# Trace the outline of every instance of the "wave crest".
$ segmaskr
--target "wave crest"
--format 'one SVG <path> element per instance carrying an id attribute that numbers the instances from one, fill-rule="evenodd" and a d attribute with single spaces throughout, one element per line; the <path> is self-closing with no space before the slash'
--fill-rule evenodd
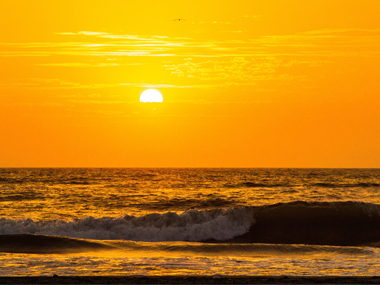
<path id="1" fill-rule="evenodd" d="M 193 209 L 180 214 L 169 212 L 162 214 L 155 213 L 140 217 L 131 216 L 127 215 L 120 218 L 112 218 L 108 217 L 98 218 L 89 217 L 77 220 L 69 221 L 58 220 L 44 221 L 34 221 L 30 219 L 15 220 L 2 218 L 0 220 L 0 234 L 38 234 L 102 240 L 121 239 L 137 241 L 199 241 L 211 239 L 218 240 L 228 240 L 248 232 L 254 222 L 253 208 L 239 208 L 235 209 L 200 211 Z"/>

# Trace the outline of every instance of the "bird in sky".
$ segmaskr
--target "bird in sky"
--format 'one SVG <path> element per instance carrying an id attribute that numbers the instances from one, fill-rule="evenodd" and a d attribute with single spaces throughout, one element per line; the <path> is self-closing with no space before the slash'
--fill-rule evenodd
<path id="1" fill-rule="evenodd" d="M 184 19 L 179 19 L 181 18 L 177 19 L 172 20 L 174 21 L 187 21 Z"/>

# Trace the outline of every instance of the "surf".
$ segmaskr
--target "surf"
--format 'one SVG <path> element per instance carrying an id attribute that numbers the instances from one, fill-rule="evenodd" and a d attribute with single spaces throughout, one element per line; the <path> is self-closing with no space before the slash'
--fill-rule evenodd
<path id="1" fill-rule="evenodd" d="M 0 235 L 20 235 L 24 234 L 45 235 L 96 240 L 123 240 L 153 242 L 178 241 L 213 243 L 255 243 L 278 244 L 299 244 L 345 246 L 369 245 L 380 244 L 380 205 L 360 202 L 306 202 L 298 201 L 289 203 L 280 203 L 271 205 L 211 210 L 200 210 L 194 209 L 179 213 L 172 212 L 156 213 L 140 216 L 126 215 L 122 217 L 106 217 L 98 218 L 88 217 L 69 221 L 59 220 L 35 221 L 31 219 L 12 219 L 0 218 Z"/>

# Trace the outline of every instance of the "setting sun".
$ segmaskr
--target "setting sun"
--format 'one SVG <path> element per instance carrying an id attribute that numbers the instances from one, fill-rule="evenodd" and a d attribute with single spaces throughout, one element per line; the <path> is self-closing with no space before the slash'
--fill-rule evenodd
<path id="1" fill-rule="evenodd" d="M 147 103 L 159 103 L 163 102 L 163 98 L 160 92 L 154 89 L 148 89 L 144 91 L 143 91 L 141 95 L 140 96 L 140 102 Z"/>

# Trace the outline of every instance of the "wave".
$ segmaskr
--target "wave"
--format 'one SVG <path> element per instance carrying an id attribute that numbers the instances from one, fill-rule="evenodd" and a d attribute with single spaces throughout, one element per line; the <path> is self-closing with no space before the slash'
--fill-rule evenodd
<path id="1" fill-rule="evenodd" d="M 380 205 L 357 202 L 316 202 L 312 203 L 302 202 L 292 202 L 260 207 L 255 211 L 255 223 L 247 233 L 229 240 L 228 242 L 245 243 L 306 244 L 321 245 L 354 246 L 380 242 Z"/>
<path id="2" fill-rule="evenodd" d="M 347 247 L 319 245 L 274 244 L 234 243 L 216 243 L 182 242 L 140 242 L 124 240 L 103 241 L 89 240 L 65 237 L 43 235 L 25 234 L 13 234 L 11 235 L 0 235 L 0 252 L 13 253 L 38 254 L 60 254 L 79 253 L 101 251 L 103 255 L 108 251 L 112 251 L 112 256 L 116 250 L 120 256 L 120 254 L 133 252 L 158 253 L 166 256 L 172 254 L 199 254 L 225 256 L 231 256 L 231 254 L 258 256 L 270 254 L 272 256 L 286 255 L 287 256 L 294 254 L 299 255 L 323 254 L 325 257 L 330 254 L 363 255 L 373 254 L 378 255 L 377 249 L 366 247 Z"/>
<path id="3" fill-rule="evenodd" d="M 162 214 L 155 213 L 140 217 L 127 215 L 119 218 L 113 218 L 109 217 L 97 218 L 89 217 L 71 221 L 58 220 L 40 221 L 34 221 L 30 219 L 17 220 L 0 218 L 0 234 L 37 234 L 72 237 L 78 238 L 104 240 L 122 239 L 136 241 L 149 241 L 153 242 L 164 241 L 200 241 L 209 239 L 220 240 L 228 240 L 248 232 L 254 221 L 253 208 L 246 208 L 241 208 L 222 210 L 212 210 L 200 211 L 195 209 L 187 211 L 181 214 L 170 212 Z"/>
<path id="4" fill-rule="evenodd" d="M 202 253 L 205 254 L 217 254 L 218 256 L 236 254 L 252 255 L 257 256 L 261 254 L 268 255 L 266 254 L 277 255 L 304 254 L 308 255 L 313 254 L 337 254 L 358 255 L 373 254 L 377 255 L 377 249 L 372 249 L 368 247 L 354 247 L 349 246 L 343 247 L 339 246 L 317 245 L 291 244 L 271 244 L 231 243 L 185 243 L 181 242 L 173 243 L 158 243 L 153 246 L 149 243 L 133 242 L 126 243 L 118 244 L 111 243 L 120 249 L 124 248 L 129 250 L 128 251 L 134 250 L 143 251 L 152 251 L 152 250 L 171 253 L 176 252 Z"/>
<path id="5" fill-rule="evenodd" d="M 122 240 L 155 242 L 166 241 L 191 241 L 211 243 L 252 243 L 285 244 L 331 245 L 342 246 L 352 246 L 376 243 L 380 244 L 380 205 L 357 202 L 316 202 L 312 203 L 302 202 L 294 202 L 263 206 L 212 210 L 201 211 L 194 209 L 179 214 L 171 212 L 160 214 L 156 213 L 138 217 L 128 215 L 118 218 L 105 217 L 101 218 L 90 217 L 69 221 L 60 220 L 40 221 L 34 221 L 30 219 L 17 220 L 0 218 L 0 234 L 36 234 L 100 240 Z"/>
<path id="6" fill-rule="evenodd" d="M 188 198 L 184 199 L 178 198 L 165 199 L 150 202 L 148 205 L 145 203 L 140 204 L 136 203 L 132 206 L 138 207 L 144 209 L 159 211 L 163 211 L 171 209 L 181 209 L 186 210 L 195 209 L 208 209 L 225 208 L 229 208 L 234 206 L 238 203 L 229 197 L 229 199 L 216 197 L 209 197 L 204 199 Z"/>
<path id="7" fill-rule="evenodd" d="M 22 194 L 15 194 L 7 196 L 3 195 L 3 197 L 0 197 L 0 202 L 19 201 L 26 201 L 37 200 L 41 199 L 42 200 L 46 198 L 40 195 L 36 195 L 33 193 L 24 193 Z"/>
<path id="8" fill-rule="evenodd" d="M 350 184 L 336 183 L 332 183 L 318 182 L 320 183 L 315 183 L 310 185 L 313 186 L 325 188 L 354 188 L 356 187 L 365 188 L 380 187 L 380 184 L 378 183 L 363 183 L 365 182 L 359 183 Z"/>
<path id="9" fill-rule="evenodd" d="M 82 185 L 90 185 L 95 183 L 93 182 L 87 181 L 84 179 L 73 180 L 67 179 L 55 179 L 53 182 L 51 179 L 45 178 L 25 178 L 21 179 L 15 178 L 1 178 L 0 176 L 0 184 L 18 184 L 39 183 L 45 183 L 50 184 L 48 183 L 61 184 Z"/>
<path id="10" fill-rule="evenodd" d="M 230 188 L 270 188 L 287 187 L 294 186 L 296 185 L 284 184 L 268 184 L 264 183 L 248 182 L 242 182 L 244 183 L 239 183 L 235 185 L 227 184 L 226 183 L 225 187 Z"/>
<path id="11" fill-rule="evenodd" d="M 47 254 L 58 253 L 74 253 L 86 251 L 91 251 L 106 250 L 113 248 L 110 246 L 95 242 L 64 237 L 50 236 L 38 235 L 22 234 L 10 235 L 0 235 L 0 252 L 19 253 L 43 253 Z"/>
<path id="12" fill-rule="evenodd" d="M 378 183 L 363 182 L 357 183 L 335 183 L 321 182 L 317 182 L 315 183 L 307 183 L 303 186 L 311 187 L 332 188 L 373 188 L 380 187 L 380 184 Z M 230 184 L 225 184 L 225 187 L 230 188 L 279 188 L 284 187 L 282 188 L 295 187 L 302 186 L 302 184 L 282 183 L 284 184 L 278 183 L 279 184 L 268 183 L 246 182 L 242 182 L 244 183 L 239 183 L 234 185 Z"/>

